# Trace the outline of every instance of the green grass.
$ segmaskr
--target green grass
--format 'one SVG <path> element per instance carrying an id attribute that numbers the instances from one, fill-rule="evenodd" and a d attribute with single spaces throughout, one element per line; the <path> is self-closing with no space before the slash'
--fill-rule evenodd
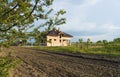
<path id="1" fill-rule="evenodd" d="M 88 53 L 96 54 L 107 55 L 108 56 L 120 58 L 120 46 L 105 46 L 107 47 L 95 48 L 91 48 L 87 49 Z"/>
<path id="2" fill-rule="evenodd" d="M 20 63 L 22 62 L 19 60 L 14 60 L 12 57 L 8 56 L 6 57 L 0 57 L 0 77 L 8 77 L 9 76 L 9 72 L 11 68 L 14 68 Z"/>
<path id="3" fill-rule="evenodd" d="M 36 49 L 42 50 L 49 51 L 62 52 L 66 52 L 75 53 L 79 51 L 77 48 L 71 47 L 67 46 L 69 47 L 49 47 L 43 46 L 45 47 L 39 46 L 41 47 L 33 47 Z"/>
<path id="4" fill-rule="evenodd" d="M 33 47 L 36 49 L 50 51 L 58 52 L 62 52 L 75 53 L 82 53 L 91 54 L 95 54 L 107 56 L 109 57 L 120 58 L 120 46 L 116 46 L 112 47 L 114 46 L 110 47 L 111 46 L 106 47 L 94 48 L 81 48 L 83 49 L 73 46 L 69 46 L 65 47 Z"/>

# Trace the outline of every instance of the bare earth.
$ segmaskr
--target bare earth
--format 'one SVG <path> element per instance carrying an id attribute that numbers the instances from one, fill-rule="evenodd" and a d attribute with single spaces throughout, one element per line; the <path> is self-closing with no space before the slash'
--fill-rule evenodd
<path id="1" fill-rule="evenodd" d="M 11 70 L 10 77 L 120 77 L 120 62 L 108 61 L 104 60 L 100 60 L 88 58 L 72 56 L 68 55 L 52 53 L 36 50 L 31 49 L 27 48 L 15 47 L 17 48 L 12 48 L 16 51 L 15 52 L 13 56 L 20 59 L 24 62 L 16 68 L 17 69 Z"/>

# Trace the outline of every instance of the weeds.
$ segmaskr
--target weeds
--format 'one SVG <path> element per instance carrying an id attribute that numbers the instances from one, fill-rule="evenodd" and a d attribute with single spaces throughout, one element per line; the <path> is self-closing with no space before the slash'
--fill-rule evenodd
<path id="1" fill-rule="evenodd" d="M 0 57 L 0 77 L 8 77 L 9 75 L 10 70 L 11 68 L 15 68 L 17 65 L 21 63 L 21 60 L 14 58 L 11 56 L 11 52 L 8 52 L 10 53 L 6 56 L 2 57 Z M 2 52 L 3 52 L 3 51 L 2 50 Z"/>
<path id="2" fill-rule="evenodd" d="M 119 57 L 120 59 L 120 46 L 113 46 L 99 47 L 93 47 L 85 48 L 81 48 L 73 46 L 69 46 L 65 47 L 33 47 L 36 49 L 44 50 L 49 51 L 62 52 L 75 53 L 82 53 L 95 54 L 103 55 L 115 57 Z"/>

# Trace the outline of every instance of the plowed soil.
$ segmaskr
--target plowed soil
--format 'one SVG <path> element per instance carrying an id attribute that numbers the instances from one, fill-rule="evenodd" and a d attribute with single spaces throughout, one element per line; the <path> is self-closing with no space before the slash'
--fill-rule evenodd
<path id="1" fill-rule="evenodd" d="M 15 51 L 13 55 L 16 58 L 18 58 L 22 60 L 23 62 L 15 69 L 11 70 L 10 75 L 10 77 L 120 77 L 120 62 L 116 61 L 107 60 L 102 59 L 79 56 L 74 55 L 76 54 L 71 55 L 61 54 L 52 52 L 48 52 L 32 49 L 30 48 L 14 47 L 14 51 Z"/>

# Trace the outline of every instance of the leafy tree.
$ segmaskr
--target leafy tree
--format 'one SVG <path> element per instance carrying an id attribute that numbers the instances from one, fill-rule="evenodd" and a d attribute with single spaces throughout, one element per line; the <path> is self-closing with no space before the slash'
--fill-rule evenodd
<path id="1" fill-rule="evenodd" d="M 50 14 L 45 18 L 47 18 L 45 22 L 36 28 L 40 29 L 38 28 L 46 26 L 45 31 L 47 31 L 47 32 L 51 30 L 57 26 L 61 25 L 66 23 L 66 18 L 63 18 L 62 15 L 63 15 L 67 12 L 66 11 L 62 9 L 58 11 L 58 12 L 53 15 L 52 16 L 53 12 L 53 9 L 51 9 L 48 13 Z"/>
<path id="2" fill-rule="evenodd" d="M 120 45 L 120 38 L 116 38 L 112 41 L 115 43 L 119 43 Z"/>
<path id="3" fill-rule="evenodd" d="M 15 39 L 20 37 L 21 39 L 21 37 L 25 39 L 26 35 L 25 33 L 25 29 L 27 29 L 31 28 L 31 27 L 35 20 L 44 20 L 48 19 L 48 16 L 51 9 L 49 9 L 49 6 L 52 5 L 53 0 L 1 0 L 0 3 L 0 39 L 4 42 L 1 42 L 1 46 L 2 45 L 6 43 L 9 44 L 15 40 Z"/>
<path id="4" fill-rule="evenodd" d="M 1 1 L 0 2 L 1 3 L 0 6 L 1 6 L 0 9 L 0 15 L 1 13 L 0 18 L 0 31 L 5 32 L 6 32 L 14 27 L 19 27 L 17 28 L 21 27 L 25 27 L 27 25 L 28 27 L 28 25 L 33 23 L 35 19 L 44 19 L 45 17 L 43 16 L 47 15 L 46 16 L 48 15 L 46 14 L 44 14 L 45 9 L 43 8 L 49 6 L 52 4 L 53 0 L 3 0 Z"/>
<path id="5" fill-rule="evenodd" d="M 48 42 L 47 41 L 45 38 L 45 35 L 51 30 L 55 28 L 57 26 L 63 24 L 65 24 L 66 20 L 66 18 L 61 18 L 62 15 L 66 13 L 66 11 L 62 10 L 60 10 L 52 16 L 51 14 L 53 10 L 52 8 L 48 13 L 50 14 L 47 16 L 46 22 L 45 22 L 42 24 L 41 24 L 37 27 L 31 32 L 29 32 L 33 35 L 32 36 L 35 40 L 37 44 L 42 43 Z M 40 28 L 45 26 L 46 27 L 44 31 L 42 32 L 39 31 L 39 27 Z"/>
<path id="6" fill-rule="evenodd" d="M 100 44 L 103 42 L 100 40 L 95 43 Z"/>
<path id="7" fill-rule="evenodd" d="M 102 41 L 105 47 L 108 45 L 108 41 L 106 40 L 104 40 Z"/>
<path id="8" fill-rule="evenodd" d="M 54 27 L 59 25 L 67 23 L 66 22 L 66 18 L 61 18 L 59 17 L 67 12 L 63 10 L 59 10 L 54 16 L 55 17 L 50 17 L 48 21 L 46 23 L 47 27 L 48 26 L 47 30 L 49 31 L 54 28 Z"/>
<path id="9" fill-rule="evenodd" d="M 36 28 L 31 32 L 30 33 L 29 38 L 32 37 L 35 41 L 35 42 L 38 46 L 40 43 L 44 43 L 45 40 L 44 37 L 46 33 L 44 32 L 45 31 L 41 32 Z"/>
<path id="10" fill-rule="evenodd" d="M 109 42 L 106 40 L 101 41 L 105 44 Z"/>
<path id="11" fill-rule="evenodd" d="M 104 43 L 100 40 L 99 40 L 95 43 L 98 45 L 102 45 Z"/>
<path id="12" fill-rule="evenodd" d="M 80 40 L 79 38 L 80 48 L 83 48 L 82 44 L 83 40 L 82 37 Z"/>
<path id="13" fill-rule="evenodd" d="M 88 38 L 87 41 L 87 49 L 90 44 L 90 38 Z"/>
<path id="14" fill-rule="evenodd" d="M 82 37 L 80 40 L 79 38 L 79 42 L 82 43 L 83 41 Z"/>

